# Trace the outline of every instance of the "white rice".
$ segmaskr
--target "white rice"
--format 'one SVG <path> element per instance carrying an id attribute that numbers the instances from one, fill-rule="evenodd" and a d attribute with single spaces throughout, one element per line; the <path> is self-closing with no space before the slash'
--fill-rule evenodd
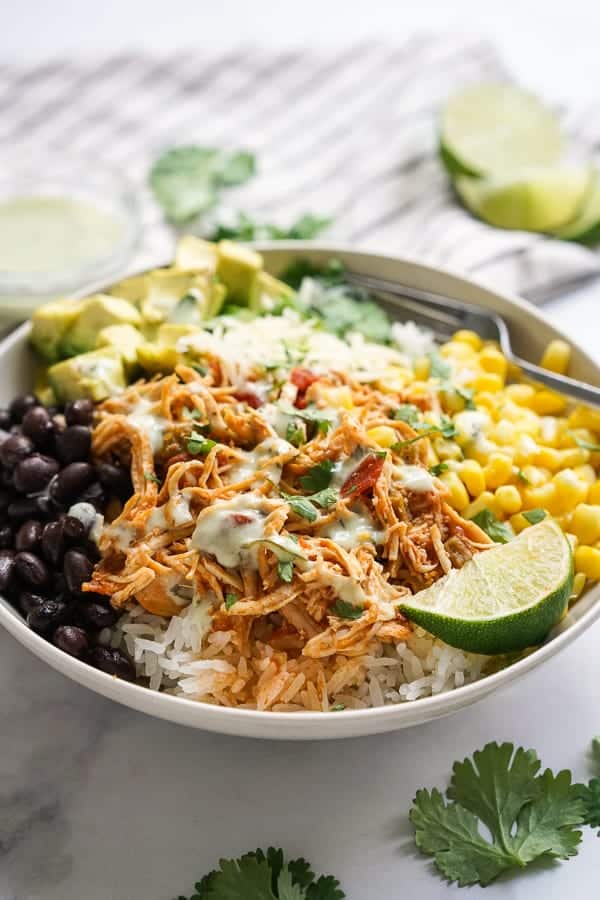
<path id="1" fill-rule="evenodd" d="M 113 634 L 111 644 L 125 649 L 134 661 L 137 676 L 153 690 L 162 690 L 173 694 L 197 698 L 210 689 L 212 674 L 218 672 L 232 673 L 236 669 L 223 658 L 210 658 L 216 653 L 220 653 L 228 640 L 226 632 L 214 634 L 215 640 L 201 650 L 205 629 L 195 607 L 189 606 L 170 620 L 147 613 L 139 606 L 122 616 Z M 362 708 L 409 702 L 455 689 L 480 678 L 489 657 L 464 652 L 449 646 L 417 627 L 406 642 L 382 646 L 380 655 L 365 656 L 362 660 L 366 669 L 366 680 L 356 688 L 344 687 L 330 699 L 330 705 L 342 705 L 348 708 Z M 287 709 L 293 708 L 293 704 L 279 704 Z"/>

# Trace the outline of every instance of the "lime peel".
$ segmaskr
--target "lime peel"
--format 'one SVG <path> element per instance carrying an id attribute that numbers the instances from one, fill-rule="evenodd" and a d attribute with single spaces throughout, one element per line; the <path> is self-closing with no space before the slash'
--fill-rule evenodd
<path id="1" fill-rule="evenodd" d="M 500 654 L 523 649 L 541 642 L 564 613 L 573 586 L 573 562 L 570 544 L 557 523 L 550 517 L 527 529 L 507 544 L 496 545 L 476 555 L 459 570 L 453 570 L 429 587 L 417 593 L 400 607 L 409 619 L 452 646 L 467 651 L 485 654 Z"/>

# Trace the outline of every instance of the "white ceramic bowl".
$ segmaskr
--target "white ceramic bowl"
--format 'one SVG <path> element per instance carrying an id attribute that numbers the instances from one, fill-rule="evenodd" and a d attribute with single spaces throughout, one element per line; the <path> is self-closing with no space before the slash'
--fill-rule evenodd
<path id="1" fill-rule="evenodd" d="M 122 681 L 101 672 L 65 654 L 30 630 L 11 606 L 0 598 L 0 623 L 22 644 L 54 668 L 75 681 L 122 704 L 155 716 L 189 726 L 229 734 L 262 738 L 299 740 L 341 738 L 387 732 L 441 717 L 481 699 L 540 665 L 570 643 L 600 616 L 600 583 L 587 592 L 576 604 L 543 646 L 513 665 L 472 684 L 439 695 L 397 705 L 337 713 L 279 713 L 223 708 L 154 692 L 144 687 Z M 510 325 L 515 352 L 536 361 L 547 342 L 560 335 L 536 309 L 521 300 L 496 293 L 482 286 L 441 271 L 399 259 L 315 243 L 279 242 L 257 246 L 264 256 L 267 267 L 276 274 L 296 258 L 308 258 L 318 263 L 334 256 L 356 271 L 397 280 L 414 287 L 430 289 L 501 313 Z M 0 403 L 31 386 L 32 357 L 27 345 L 28 326 L 24 325 L 0 345 Z M 600 368 L 575 346 L 571 371 L 574 376 L 600 385 Z"/>

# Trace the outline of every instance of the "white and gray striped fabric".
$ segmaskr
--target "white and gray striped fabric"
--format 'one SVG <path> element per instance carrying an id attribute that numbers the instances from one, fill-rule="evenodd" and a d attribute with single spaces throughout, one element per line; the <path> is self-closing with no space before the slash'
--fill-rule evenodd
<path id="1" fill-rule="evenodd" d="M 141 251 L 131 268 L 139 268 L 168 257 L 175 235 L 163 221 L 147 187 L 147 173 L 154 158 L 166 147 L 191 143 L 256 151 L 260 174 L 246 186 L 227 193 L 227 204 L 263 220 L 286 224 L 305 211 L 333 217 L 331 238 L 433 263 L 540 301 L 600 271 L 600 259 L 588 249 L 525 233 L 494 230 L 474 220 L 455 203 L 436 153 L 436 114 L 447 95 L 468 82 L 509 78 L 490 43 L 458 36 L 422 34 L 395 46 L 370 43 L 335 51 L 292 50 L 273 53 L 250 47 L 232 47 L 229 52 L 187 51 L 156 57 L 134 53 L 89 61 L 53 60 L 35 68 L 0 65 L 0 146 L 17 160 L 26 152 L 75 155 L 102 159 L 123 169 L 140 187 L 144 229 Z M 590 115 L 571 123 L 592 151 L 599 135 L 590 133 Z"/>

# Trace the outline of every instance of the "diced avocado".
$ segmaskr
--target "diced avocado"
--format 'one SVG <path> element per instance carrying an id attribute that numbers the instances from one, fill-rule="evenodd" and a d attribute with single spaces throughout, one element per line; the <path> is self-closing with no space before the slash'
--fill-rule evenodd
<path id="1" fill-rule="evenodd" d="M 261 271 L 258 275 L 258 288 L 255 292 L 250 304 L 252 308 L 261 313 L 267 313 L 285 306 L 292 305 L 296 297 L 296 291 L 284 282 L 276 278 L 265 271 Z"/>
<path id="2" fill-rule="evenodd" d="M 218 254 L 217 275 L 224 284 L 227 290 L 227 299 L 240 305 L 251 305 L 258 289 L 258 274 L 262 271 L 263 265 L 262 256 L 251 249 L 227 240 L 219 241 L 217 246 Z"/>
<path id="3" fill-rule="evenodd" d="M 132 325 L 126 324 L 121 325 L 112 325 L 102 329 L 97 336 L 96 348 L 107 347 L 112 347 L 117 349 L 121 354 L 126 372 L 129 378 L 137 366 L 137 348 L 144 342 L 144 338 L 140 331 Z"/>
<path id="4" fill-rule="evenodd" d="M 217 249 L 215 244 L 191 235 L 185 235 L 178 241 L 175 256 L 175 266 L 181 270 L 214 273 L 217 265 Z"/>
<path id="5" fill-rule="evenodd" d="M 56 362 L 60 357 L 60 344 L 66 332 L 73 324 L 77 318 L 83 306 L 82 302 L 77 302 L 70 299 L 64 299 L 45 304 L 37 309 L 32 316 L 30 340 L 35 349 L 50 362 Z"/>
<path id="6" fill-rule="evenodd" d="M 154 374 L 171 372 L 180 361 L 180 356 L 175 346 L 168 346 L 158 345 L 154 343 L 146 342 L 137 348 L 137 358 L 140 365 L 146 372 Z"/>
<path id="7" fill-rule="evenodd" d="M 112 286 L 108 292 L 110 295 L 115 296 L 133 303 L 138 307 L 148 290 L 148 276 L 144 274 L 130 277 L 119 282 Z"/>
<path id="8" fill-rule="evenodd" d="M 199 325 L 205 319 L 206 301 L 206 296 L 193 288 L 181 298 L 171 312 L 168 318 L 169 323 Z"/>
<path id="9" fill-rule="evenodd" d="M 186 337 L 193 334 L 197 334 L 199 329 L 195 326 L 190 324 L 179 324 L 165 323 L 158 328 L 156 340 L 161 346 L 175 346 L 180 338 Z"/>
<path id="10" fill-rule="evenodd" d="M 84 397 L 88 397 L 97 402 L 119 393 L 126 387 L 126 381 L 121 353 L 113 348 L 106 347 L 95 351 L 78 355 L 51 366 L 48 371 L 48 380 L 59 402 L 66 402 Z"/>
<path id="11" fill-rule="evenodd" d="M 195 287 L 201 289 L 205 283 L 205 276 L 181 271 L 173 267 L 160 269 L 148 274 L 148 290 L 141 303 L 141 311 L 145 325 L 157 325 L 167 320 L 177 306 L 180 300 Z"/>
<path id="12" fill-rule="evenodd" d="M 46 365 L 36 367 L 34 379 L 34 391 L 35 395 L 44 406 L 53 406 L 56 402 L 56 398 L 53 391 L 48 382 L 48 369 Z"/>
<path id="13" fill-rule="evenodd" d="M 207 310 L 205 318 L 210 319 L 218 315 L 221 311 L 227 295 L 227 289 L 223 283 L 213 278 L 210 288 Z"/>
<path id="14" fill-rule="evenodd" d="M 140 314 L 132 304 L 123 299 L 104 294 L 97 294 L 84 301 L 80 312 L 75 321 L 65 334 L 61 343 L 61 352 L 63 356 L 72 356 L 93 350 L 96 346 L 98 333 L 104 328 L 111 325 L 128 324 L 136 326 L 142 323 Z"/>

